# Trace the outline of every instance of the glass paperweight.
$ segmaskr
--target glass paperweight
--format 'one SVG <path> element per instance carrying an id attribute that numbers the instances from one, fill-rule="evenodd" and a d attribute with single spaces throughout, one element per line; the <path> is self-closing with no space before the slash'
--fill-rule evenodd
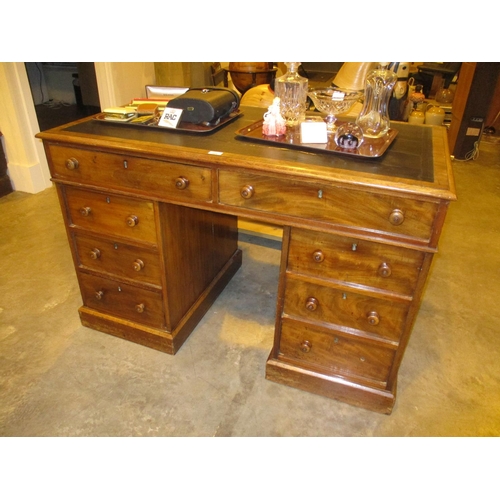
<path id="1" fill-rule="evenodd" d="M 307 106 L 307 99 L 308 79 L 299 75 L 298 70 L 300 63 L 285 63 L 288 70 L 286 74 L 276 79 L 275 84 L 275 96 L 280 98 L 280 109 L 282 117 L 284 118 L 288 127 L 293 127 L 300 124 L 305 118 L 305 114 Z"/>
<path id="2" fill-rule="evenodd" d="M 363 95 L 361 91 L 329 87 L 317 88 L 309 89 L 308 94 L 312 100 L 316 109 L 326 115 L 327 131 L 331 134 L 335 132 L 336 128 L 337 115 L 343 114 L 349 112 L 356 103 L 360 100 Z"/>
<path id="3" fill-rule="evenodd" d="M 357 125 L 353 123 L 343 123 L 338 126 L 336 130 L 334 138 L 335 142 L 343 151 L 354 152 L 360 147 L 364 140 L 363 133 L 362 129 Z"/>

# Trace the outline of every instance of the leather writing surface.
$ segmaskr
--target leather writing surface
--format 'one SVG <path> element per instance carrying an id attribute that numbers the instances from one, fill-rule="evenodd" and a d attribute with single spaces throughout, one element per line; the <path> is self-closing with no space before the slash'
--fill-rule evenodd
<path id="1" fill-rule="evenodd" d="M 125 139 L 146 141 L 175 146 L 226 152 L 235 154 L 295 162 L 365 173 L 371 173 L 391 177 L 433 182 L 432 127 L 409 125 L 405 123 L 391 122 L 391 126 L 398 130 L 398 135 L 385 154 L 379 158 L 358 158 L 342 154 L 302 152 L 298 150 L 255 143 L 240 139 L 235 136 L 236 131 L 261 119 L 264 112 L 264 108 L 243 107 L 241 117 L 212 133 L 189 133 L 150 127 L 91 120 L 67 127 L 67 131 Z M 429 144 L 428 148 L 422 151 L 421 144 Z"/>

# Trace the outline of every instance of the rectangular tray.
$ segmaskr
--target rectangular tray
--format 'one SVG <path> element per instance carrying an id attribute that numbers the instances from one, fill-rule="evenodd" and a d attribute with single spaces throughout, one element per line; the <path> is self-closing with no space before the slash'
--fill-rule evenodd
<path id="1" fill-rule="evenodd" d="M 160 130 L 172 133 L 178 132 L 185 133 L 194 133 L 201 134 L 214 132 L 223 126 L 239 118 L 243 114 L 240 110 L 236 110 L 223 119 L 216 125 L 210 126 L 199 124 L 194 124 L 181 121 L 176 128 L 171 128 L 159 126 L 155 123 L 134 123 L 130 121 L 124 122 L 110 120 L 106 120 L 103 112 L 94 116 L 94 120 L 103 123 L 128 127 L 153 129 Z"/>
<path id="2" fill-rule="evenodd" d="M 327 144 L 306 144 L 300 142 L 300 126 L 293 129 L 287 129 L 286 135 L 280 136 L 265 136 L 262 131 L 263 119 L 254 123 L 237 131 L 236 135 L 243 139 L 261 143 L 305 151 L 339 154 L 357 157 L 378 158 L 384 154 L 397 136 L 398 131 L 394 129 L 389 129 L 387 135 L 378 139 L 365 138 L 361 146 L 355 151 L 346 151 L 336 145 L 333 134 L 329 134 Z M 343 122 L 338 121 L 339 125 Z"/>

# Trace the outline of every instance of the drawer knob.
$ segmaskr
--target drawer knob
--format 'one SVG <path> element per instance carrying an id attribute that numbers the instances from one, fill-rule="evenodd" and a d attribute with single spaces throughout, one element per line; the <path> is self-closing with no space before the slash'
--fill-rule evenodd
<path id="1" fill-rule="evenodd" d="M 131 216 L 127 217 L 127 224 L 129 227 L 133 227 L 137 225 L 139 222 L 138 217 L 134 215 L 129 215 Z"/>
<path id="2" fill-rule="evenodd" d="M 181 176 L 176 179 L 175 186 L 177 189 L 182 190 L 186 189 L 189 185 L 189 180 L 186 178 Z"/>
<path id="3" fill-rule="evenodd" d="M 306 340 L 302 342 L 300 346 L 300 350 L 305 353 L 307 353 L 311 351 L 312 345 L 310 341 Z"/>
<path id="4" fill-rule="evenodd" d="M 96 291 L 95 294 L 95 298 L 98 300 L 102 300 L 103 296 L 104 296 L 104 292 L 102 291 Z"/>
<path id="5" fill-rule="evenodd" d="M 385 278 L 391 276 L 392 272 L 391 268 L 388 264 L 384 262 L 383 264 L 382 262 L 378 268 L 378 273 L 380 276 Z"/>
<path id="6" fill-rule="evenodd" d="M 375 326 L 379 324 L 380 320 L 380 318 L 377 312 L 373 311 L 372 311 L 368 313 L 367 318 L 369 324 Z"/>
<path id="7" fill-rule="evenodd" d="M 306 309 L 308 309 L 310 311 L 315 311 L 317 308 L 319 304 L 318 300 L 314 297 L 309 297 L 306 302 Z"/>
<path id="8" fill-rule="evenodd" d="M 144 267 L 144 262 L 140 259 L 136 259 L 133 264 L 133 269 L 136 271 L 141 271 Z"/>
<path id="9" fill-rule="evenodd" d="M 101 254 L 100 250 L 97 248 L 95 248 L 90 251 L 90 258 L 96 260 L 100 258 Z"/>
<path id="10" fill-rule="evenodd" d="M 322 251 L 320 250 L 316 250 L 312 255 L 314 261 L 318 263 L 320 263 L 324 261 L 324 255 Z"/>
<path id="11" fill-rule="evenodd" d="M 76 158 L 72 157 L 68 159 L 67 159 L 65 164 L 67 169 L 72 170 L 74 170 L 78 168 L 79 166 L 79 162 Z"/>
<path id="12" fill-rule="evenodd" d="M 241 196 L 245 199 L 249 199 L 253 196 L 255 191 L 252 185 L 244 185 L 246 186 L 242 187 L 240 192 Z"/>
<path id="13" fill-rule="evenodd" d="M 79 211 L 82 216 L 86 217 L 90 215 L 92 210 L 91 209 L 90 207 L 81 207 Z"/>
<path id="14" fill-rule="evenodd" d="M 389 216 L 389 220 L 391 224 L 396 226 L 401 225 L 404 221 L 405 217 L 403 211 L 399 209 L 394 209 Z"/>
<path id="15" fill-rule="evenodd" d="M 137 313 L 143 313 L 145 309 L 145 306 L 142 302 L 141 304 L 137 304 L 135 308 Z"/>

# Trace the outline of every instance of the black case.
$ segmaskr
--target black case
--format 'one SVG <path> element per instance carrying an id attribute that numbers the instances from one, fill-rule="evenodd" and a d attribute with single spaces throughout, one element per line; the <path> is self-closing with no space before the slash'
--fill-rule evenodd
<path id="1" fill-rule="evenodd" d="M 169 101 L 168 107 L 183 110 L 181 117 L 181 122 L 185 122 L 197 124 L 217 125 L 220 120 L 239 108 L 240 100 L 239 95 L 231 89 L 223 87 L 204 87 L 202 88 L 192 88 L 180 96 Z"/>

